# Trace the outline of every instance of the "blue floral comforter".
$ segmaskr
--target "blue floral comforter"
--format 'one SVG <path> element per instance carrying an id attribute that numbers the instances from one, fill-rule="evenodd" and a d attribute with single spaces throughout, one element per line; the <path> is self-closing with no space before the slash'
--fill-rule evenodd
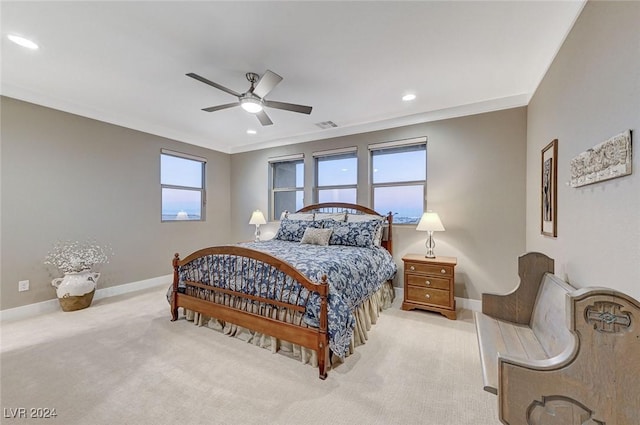
<path id="1" fill-rule="evenodd" d="M 352 312 L 373 294 L 379 290 L 384 283 L 395 275 L 397 268 L 388 250 L 378 247 L 358 247 L 339 245 L 322 246 L 277 240 L 243 243 L 241 246 L 266 252 L 288 262 L 311 280 L 317 282 L 326 274 L 330 287 L 328 301 L 328 315 L 330 346 L 333 353 L 343 358 L 347 353 L 355 325 L 355 318 Z M 307 307 L 305 322 L 311 326 L 319 326 L 319 299 L 314 299 Z"/>
<path id="2" fill-rule="evenodd" d="M 321 246 L 277 240 L 259 242 L 243 243 L 238 245 L 245 247 L 266 252 L 291 264 L 312 281 L 318 282 L 325 273 L 330 286 L 328 300 L 328 319 L 330 347 L 334 354 L 342 358 L 346 356 L 355 325 L 354 309 L 379 290 L 384 283 L 395 275 L 397 268 L 390 254 L 382 247 L 358 247 L 338 245 Z M 320 300 L 317 295 L 310 299 L 305 312 L 304 320 L 307 325 L 315 327 L 319 326 Z M 181 276 L 181 280 L 187 276 Z"/>

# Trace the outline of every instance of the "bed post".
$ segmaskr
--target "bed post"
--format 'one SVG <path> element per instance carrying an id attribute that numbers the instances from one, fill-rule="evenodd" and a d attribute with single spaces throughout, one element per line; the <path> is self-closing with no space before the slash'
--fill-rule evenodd
<path id="1" fill-rule="evenodd" d="M 390 211 L 387 215 L 388 229 L 387 239 L 386 244 L 386 248 L 389 253 L 393 254 L 392 230 L 393 218 L 393 212 Z"/>
<path id="2" fill-rule="evenodd" d="M 173 276 L 173 280 L 171 296 L 171 313 L 172 317 L 171 321 L 176 321 L 178 318 L 177 295 L 178 290 L 179 276 L 178 272 L 179 254 L 175 253 L 172 263 L 174 271 Z"/>
<path id="3" fill-rule="evenodd" d="M 329 358 L 328 318 L 328 299 L 327 295 L 328 291 L 328 287 L 327 276 L 323 274 L 320 284 L 322 288 L 320 292 L 320 307 L 321 305 L 320 314 L 319 332 L 318 353 L 318 358 L 319 378 L 323 380 L 327 378 L 327 369 Z"/>

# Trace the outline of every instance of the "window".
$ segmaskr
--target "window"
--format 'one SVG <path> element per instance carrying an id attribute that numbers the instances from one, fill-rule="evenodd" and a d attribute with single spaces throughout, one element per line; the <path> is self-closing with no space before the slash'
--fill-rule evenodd
<path id="1" fill-rule="evenodd" d="M 304 203 L 304 162 L 303 155 L 294 155 L 285 158 L 275 159 L 271 160 L 271 219 L 278 220 L 284 211 L 294 212 L 303 207 Z"/>
<path id="2" fill-rule="evenodd" d="M 206 159 L 162 149 L 160 166 L 161 172 L 161 222 L 186 220 L 204 221 L 204 206 L 206 201 L 204 184 Z"/>
<path id="3" fill-rule="evenodd" d="M 333 151 L 329 151 L 314 153 L 316 165 L 316 171 L 317 193 L 316 191 L 317 202 L 339 202 L 356 203 L 357 187 L 357 152 L 356 148 L 347 148 Z"/>
<path id="4" fill-rule="evenodd" d="M 403 141 L 384 143 L 369 146 L 371 153 L 371 173 L 373 209 L 382 213 L 390 211 L 395 212 L 394 223 L 403 224 L 413 224 L 418 222 L 423 212 L 426 188 L 426 137 Z"/>

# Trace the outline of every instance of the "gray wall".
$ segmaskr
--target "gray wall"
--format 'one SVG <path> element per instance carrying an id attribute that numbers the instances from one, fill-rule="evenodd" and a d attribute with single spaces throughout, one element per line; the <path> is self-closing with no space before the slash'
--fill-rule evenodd
<path id="1" fill-rule="evenodd" d="M 633 175 L 577 189 L 568 187 L 570 158 L 628 128 L 638 137 L 640 102 L 640 2 L 588 2 L 528 107 L 244 153 L 228 155 L 3 97 L 1 101 L 1 227 L 0 310 L 55 298 L 50 279 L 60 276 L 41 264 L 46 253 L 57 240 L 94 238 L 113 247 L 116 255 L 102 269 L 101 288 L 170 274 L 172 252 L 187 253 L 204 246 L 253 238 L 253 226 L 247 225 L 252 209 L 268 210 L 268 157 L 304 152 L 307 182 L 313 179 L 311 152 L 339 147 L 358 146 L 361 163 L 368 167 L 367 144 L 421 136 L 428 136 L 428 207 L 439 213 L 447 230 L 436 235 L 438 255 L 458 256 L 456 296 L 478 299 L 482 292 L 506 292 L 517 283 L 516 257 L 526 250 L 544 252 L 556 259 L 556 273 L 576 286 L 607 285 L 640 299 L 640 155 L 633 155 Z M 159 149 L 168 148 L 208 158 L 207 186 L 208 190 L 207 223 L 160 223 Z M 558 238 L 540 236 L 540 152 L 553 138 L 559 138 Z M 394 235 L 396 263 L 406 253 L 424 251 L 424 235 L 412 226 L 396 226 Z M 368 187 L 368 168 L 359 168 L 359 186 Z M 31 291 L 17 292 L 18 280 L 30 279 Z M 369 204 L 369 190 L 360 191 L 358 203 Z M 274 235 L 276 223 L 265 226 L 263 236 Z"/>
<path id="2" fill-rule="evenodd" d="M 268 212 L 268 158 L 290 154 L 305 153 L 305 182 L 313 181 L 313 152 L 334 148 L 357 146 L 359 158 L 359 189 L 358 203 L 369 205 L 367 144 L 423 136 L 428 136 L 427 199 L 428 208 L 439 213 L 447 231 L 436 233 L 436 254 L 457 257 L 456 296 L 467 298 L 479 299 L 482 292 L 508 291 L 518 282 L 516 260 L 525 250 L 525 201 L 526 107 L 507 110 L 386 130 L 236 154 L 231 157 L 232 218 L 231 223 L 232 238 L 236 240 L 252 240 L 254 227 L 248 224 L 251 212 L 257 208 Z M 425 233 L 415 231 L 415 226 L 404 225 L 394 227 L 394 256 L 402 274 L 402 256 L 407 253 L 424 253 Z M 263 236 L 272 236 L 277 228 L 277 222 L 262 227 Z M 311 203 L 312 190 L 305 192 L 306 203 Z"/>
<path id="3" fill-rule="evenodd" d="M 531 101 L 528 110 L 527 159 L 527 196 L 526 249 L 544 252 L 556 259 L 556 274 L 578 287 L 593 286 L 609 286 L 640 299 L 640 157 L 638 139 L 640 132 L 640 2 L 588 2 Z M 634 149 L 632 175 L 579 188 L 572 188 L 566 184 L 570 178 L 569 162 L 574 156 L 627 129 L 632 129 Z M 558 196 L 558 239 L 541 236 L 540 231 L 540 150 L 556 137 L 559 141 Z"/>
<path id="4" fill-rule="evenodd" d="M 94 239 L 113 248 L 115 255 L 108 264 L 101 267 L 102 274 L 97 287 L 108 287 L 171 274 L 171 260 L 175 251 L 185 254 L 202 247 L 227 242 L 229 238 L 230 203 L 230 159 L 228 155 L 8 98 L 1 97 L 2 139 L 1 173 L 2 227 L 1 310 L 55 298 L 55 291 L 50 282 L 52 278 L 62 276 L 42 264 L 44 257 L 56 241 Z M 159 155 L 162 147 L 207 158 L 207 176 L 208 200 L 206 222 L 160 223 Z M 18 280 L 30 280 L 31 291 L 18 292 Z"/>

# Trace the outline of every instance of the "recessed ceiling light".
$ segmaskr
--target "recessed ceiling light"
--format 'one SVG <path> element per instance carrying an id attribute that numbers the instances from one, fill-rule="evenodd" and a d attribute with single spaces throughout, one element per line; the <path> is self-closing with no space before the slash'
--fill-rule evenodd
<path id="1" fill-rule="evenodd" d="M 257 131 L 252 129 L 249 129 L 245 132 L 248 134 L 252 135 L 257 134 Z"/>
<path id="2" fill-rule="evenodd" d="M 403 102 L 404 101 L 410 101 L 416 99 L 416 95 L 414 94 L 407 94 L 402 97 Z"/>
<path id="3" fill-rule="evenodd" d="M 337 123 L 336 125 L 333 121 L 328 120 L 330 121 L 321 122 L 314 124 L 317 126 L 322 129 L 326 129 L 333 128 L 337 127 Z"/>
<path id="4" fill-rule="evenodd" d="M 30 40 L 20 36 L 12 34 L 8 34 L 8 39 L 17 44 L 21 46 L 29 49 L 34 50 L 38 49 L 39 47 L 36 43 Z"/>

